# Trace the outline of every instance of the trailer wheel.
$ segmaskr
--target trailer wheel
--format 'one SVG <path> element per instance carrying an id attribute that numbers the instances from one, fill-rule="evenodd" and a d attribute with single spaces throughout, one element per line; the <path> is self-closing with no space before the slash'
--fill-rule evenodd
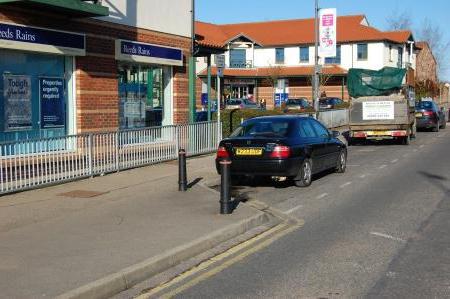
<path id="1" fill-rule="evenodd" d="M 405 137 L 403 137 L 402 142 L 403 145 L 410 145 L 411 142 L 410 137 L 409 135 Z"/>

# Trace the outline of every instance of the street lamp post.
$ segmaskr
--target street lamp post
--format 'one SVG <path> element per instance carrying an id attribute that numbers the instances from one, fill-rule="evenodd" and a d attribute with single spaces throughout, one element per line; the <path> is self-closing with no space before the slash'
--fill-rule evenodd
<path id="1" fill-rule="evenodd" d="M 315 37 L 315 64 L 314 69 L 313 90 L 313 105 L 316 112 L 316 118 L 318 118 L 319 102 L 319 90 L 320 86 L 319 81 L 319 72 L 320 74 L 319 59 L 318 47 L 319 41 L 319 9 L 318 0 L 315 0 L 315 16 L 314 27 L 315 33 L 314 31 Z"/>

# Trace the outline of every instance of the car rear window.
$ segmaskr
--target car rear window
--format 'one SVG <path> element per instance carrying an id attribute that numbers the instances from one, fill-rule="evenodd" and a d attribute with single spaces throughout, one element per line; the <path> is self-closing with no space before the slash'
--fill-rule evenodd
<path id="1" fill-rule="evenodd" d="M 230 137 L 254 137 L 258 136 L 271 137 L 288 137 L 288 132 L 291 126 L 291 122 L 287 120 L 258 120 L 244 123 L 233 132 Z"/>
<path id="2" fill-rule="evenodd" d="M 227 103 L 227 105 L 239 105 L 241 104 L 241 100 L 228 100 Z"/>

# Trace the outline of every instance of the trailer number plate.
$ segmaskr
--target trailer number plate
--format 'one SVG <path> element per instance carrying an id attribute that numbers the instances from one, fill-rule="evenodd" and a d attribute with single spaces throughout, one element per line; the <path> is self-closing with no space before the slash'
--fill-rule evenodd
<path id="1" fill-rule="evenodd" d="M 367 134 L 367 136 L 389 136 L 391 135 L 389 131 L 368 131 Z"/>

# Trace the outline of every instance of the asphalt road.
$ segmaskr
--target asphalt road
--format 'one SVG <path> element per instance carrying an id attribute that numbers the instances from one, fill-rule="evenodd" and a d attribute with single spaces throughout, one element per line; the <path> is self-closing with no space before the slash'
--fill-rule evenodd
<path id="1" fill-rule="evenodd" d="M 409 146 L 389 144 L 354 146 L 349 149 L 348 169 L 345 174 L 330 174 L 316 178 L 311 187 L 306 189 L 297 188 L 284 183 L 260 185 L 255 187 L 240 186 L 236 191 L 252 200 L 259 200 L 291 216 L 305 221 L 304 226 L 278 239 L 268 246 L 223 269 L 213 276 L 201 279 L 174 297 L 181 298 L 416 298 L 450 298 L 450 182 L 450 129 L 438 133 L 428 132 L 419 133 L 417 139 Z"/>

